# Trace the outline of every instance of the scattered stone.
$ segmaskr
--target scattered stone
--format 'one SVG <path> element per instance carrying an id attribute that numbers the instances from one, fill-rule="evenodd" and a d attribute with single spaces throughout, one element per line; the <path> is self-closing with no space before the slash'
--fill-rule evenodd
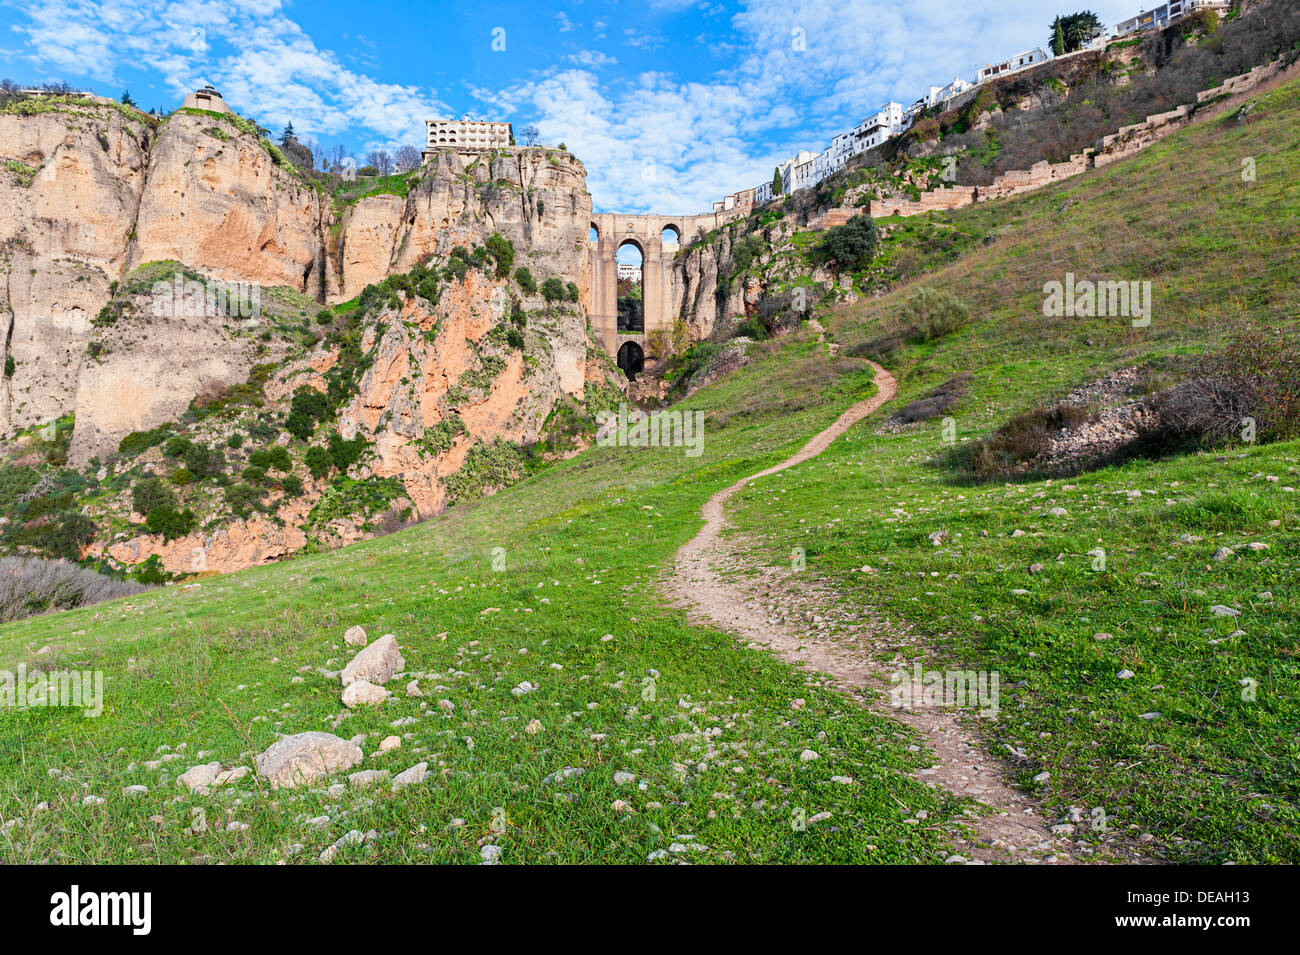
<path id="1" fill-rule="evenodd" d="M 384 688 L 364 680 L 360 680 L 355 682 L 347 684 L 342 695 L 342 702 L 347 708 L 351 709 L 364 705 L 376 705 L 384 703 L 388 697 L 388 691 Z"/>
<path id="2" fill-rule="evenodd" d="M 1219 562 L 1226 560 L 1234 555 L 1234 551 L 1228 547 L 1221 547 L 1214 553 L 1213 558 L 1214 561 Z"/>
<path id="3" fill-rule="evenodd" d="M 427 777 L 428 762 L 421 762 L 396 775 L 393 780 L 392 790 L 396 791 L 407 786 L 423 783 Z"/>
<path id="4" fill-rule="evenodd" d="M 361 626 L 357 625 L 348 628 L 344 635 L 344 641 L 346 645 L 364 647 L 367 642 L 367 634 Z"/>
<path id="5" fill-rule="evenodd" d="M 385 770 L 363 770 L 349 774 L 348 779 L 349 784 L 358 789 L 364 789 L 388 779 L 390 773 Z"/>
<path id="6" fill-rule="evenodd" d="M 1118 679 L 1125 680 L 1132 679 L 1135 675 L 1134 671 L 1127 669 L 1121 669 L 1116 675 Z"/>
<path id="7" fill-rule="evenodd" d="M 178 783 L 186 788 L 192 793 L 205 794 L 213 783 L 221 770 L 220 762 L 213 762 L 192 767 L 178 778 Z"/>
<path id="8" fill-rule="evenodd" d="M 393 751 L 401 747 L 402 741 L 400 737 L 396 735 L 391 735 L 382 740 L 379 746 L 379 751 L 384 753 Z"/>
<path id="9" fill-rule="evenodd" d="M 800 755 L 800 760 L 803 762 L 808 762 L 816 760 L 820 757 L 817 752 L 810 749 L 804 749 Z"/>
<path id="10" fill-rule="evenodd" d="M 1051 772 L 1044 771 L 1034 776 L 1032 780 L 1035 783 L 1045 783 L 1051 779 Z"/>
<path id="11" fill-rule="evenodd" d="M 618 771 L 613 774 L 613 780 L 616 785 L 628 785 L 635 782 L 636 777 L 633 773 L 622 771 Z"/>
<path id="12" fill-rule="evenodd" d="M 386 634 L 359 652 L 343 670 L 339 676 L 344 687 L 359 681 L 364 681 L 382 686 L 406 665 L 393 634 Z"/>
<path id="13" fill-rule="evenodd" d="M 419 685 L 418 680 L 412 680 L 406 685 L 405 694 L 408 698 L 415 698 L 422 697 L 423 693 Z"/>
<path id="14" fill-rule="evenodd" d="M 1241 611 L 1224 605 L 1213 605 L 1210 609 L 1212 615 L 1216 617 L 1235 617 L 1240 616 Z"/>
<path id="15" fill-rule="evenodd" d="M 538 719 L 533 719 L 525 726 L 525 732 L 529 735 L 535 735 L 544 729 L 543 725 Z"/>
<path id="16" fill-rule="evenodd" d="M 313 731 L 288 736 L 278 740 L 255 758 L 258 773 L 276 787 L 291 788 L 316 781 L 333 772 L 349 769 L 363 758 L 360 746 L 329 733 Z"/>
<path id="17" fill-rule="evenodd" d="M 499 864 L 499 860 L 503 849 L 497 845 L 483 845 L 480 851 L 481 864 L 486 865 L 494 865 Z"/>

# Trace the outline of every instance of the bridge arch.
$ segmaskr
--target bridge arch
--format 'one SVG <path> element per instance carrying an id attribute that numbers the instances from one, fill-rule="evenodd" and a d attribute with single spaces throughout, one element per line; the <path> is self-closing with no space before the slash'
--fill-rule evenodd
<path id="1" fill-rule="evenodd" d="M 618 213 L 597 213 L 592 216 L 589 237 L 591 276 L 587 305 L 589 321 L 610 358 L 617 358 L 627 343 L 635 343 L 642 363 L 665 357 L 649 353 L 653 332 L 671 329 L 675 315 L 680 312 L 682 289 L 674 287 L 674 258 L 690 239 L 706 234 L 747 213 L 747 207 L 739 207 L 696 216 L 629 215 Z M 640 329 L 619 328 L 618 249 L 630 244 L 641 252 L 641 299 L 643 322 Z"/>
<path id="2" fill-rule="evenodd" d="M 623 343 L 620 347 L 616 357 L 616 364 L 626 375 L 629 381 L 635 380 L 637 374 L 644 369 L 644 351 L 636 341 L 629 340 Z"/>

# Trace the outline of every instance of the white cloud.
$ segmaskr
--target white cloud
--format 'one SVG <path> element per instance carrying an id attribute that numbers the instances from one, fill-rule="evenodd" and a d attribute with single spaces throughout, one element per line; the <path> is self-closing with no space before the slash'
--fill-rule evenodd
<path id="1" fill-rule="evenodd" d="M 596 50 L 583 50 L 565 57 L 571 63 L 577 66 L 590 69 L 597 69 L 618 64 L 617 58 Z"/>
<path id="2" fill-rule="evenodd" d="M 160 0 L 45 0 L 26 8 L 31 21 L 15 28 L 28 42 L 28 58 L 35 66 L 66 76 L 87 76 L 99 82 L 118 83 L 118 70 L 125 65 L 157 71 L 165 86 L 178 98 L 203 83 L 213 83 L 233 106 L 271 128 L 292 120 L 300 136 L 317 138 L 367 128 L 392 142 L 419 140 L 424 119 L 451 113 L 432 92 L 412 86 L 378 82 L 343 65 L 335 53 L 319 49 L 294 21 L 283 15 L 281 0 L 191 0 L 185 3 Z"/>

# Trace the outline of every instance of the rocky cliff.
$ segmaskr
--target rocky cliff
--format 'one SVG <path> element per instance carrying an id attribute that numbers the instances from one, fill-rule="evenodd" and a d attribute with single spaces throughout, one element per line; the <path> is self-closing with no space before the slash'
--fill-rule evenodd
<path id="1" fill-rule="evenodd" d="M 408 175 L 332 183 L 293 168 L 257 127 L 235 115 L 183 108 L 162 121 L 106 99 L 35 97 L 0 110 L 0 321 L 5 329 L 0 431 L 22 439 L 12 447 L 19 457 L 32 447 L 32 428 L 75 414 L 75 427 L 57 432 L 69 465 L 91 475 L 82 511 L 98 528 L 74 537 L 84 551 L 129 565 L 149 558 L 169 572 L 192 572 L 197 554 L 207 569 L 230 569 L 279 557 L 316 541 L 326 546 L 372 533 L 378 520 L 407 520 L 435 513 L 452 501 L 488 491 L 521 470 L 523 447 L 537 441 L 558 401 L 582 403 L 591 383 L 607 394 L 615 381 L 590 343 L 583 307 L 590 280 L 587 236 L 591 207 L 582 164 L 565 151 L 536 148 L 438 156 Z M 169 485 L 155 517 L 135 510 L 134 485 L 151 477 Z M 329 408 L 305 429 L 292 425 L 304 391 L 317 393 Z M 249 455 L 277 457 L 276 446 L 290 454 L 285 468 L 269 471 Z"/>

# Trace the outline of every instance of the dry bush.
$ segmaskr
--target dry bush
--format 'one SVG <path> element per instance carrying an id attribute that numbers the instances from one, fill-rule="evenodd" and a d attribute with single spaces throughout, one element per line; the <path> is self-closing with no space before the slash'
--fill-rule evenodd
<path id="1" fill-rule="evenodd" d="M 971 442 L 955 451 L 958 468 L 980 478 L 993 479 L 1028 473 L 1028 464 L 1048 449 L 1050 437 L 1063 430 L 1074 428 L 1095 417 L 1095 412 L 1085 406 L 1058 403 L 1033 409 L 1011 419 L 988 438 Z"/>
<path id="2" fill-rule="evenodd" d="M 932 419 L 944 414 L 958 403 L 966 395 L 970 374 L 960 374 L 949 379 L 891 416 L 888 423 L 897 424 L 905 424 Z"/>
<path id="3" fill-rule="evenodd" d="M 68 609 L 139 593 L 148 589 L 133 581 L 117 579 L 94 573 L 62 559 L 48 560 L 34 558 L 0 557 L 0 622 L 7 622 L 54 610 Z"/>

